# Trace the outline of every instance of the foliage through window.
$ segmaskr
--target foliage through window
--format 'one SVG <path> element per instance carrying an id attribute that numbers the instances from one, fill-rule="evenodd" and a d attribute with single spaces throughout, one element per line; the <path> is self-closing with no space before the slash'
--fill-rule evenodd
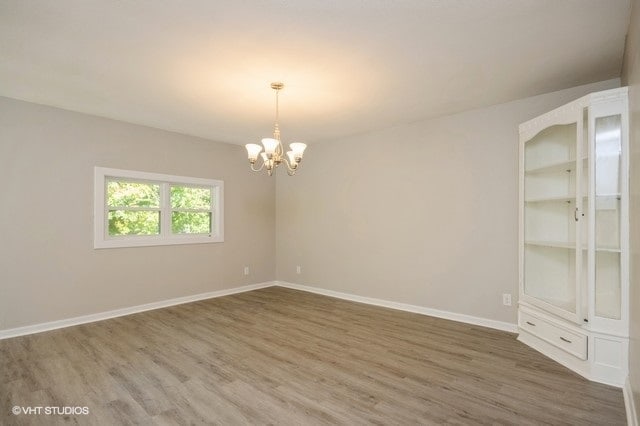
<path id="1" fill-rule="evenodd" d="M 160 235 L 160 185 L 149 183 L 120 181 L 109 178 L 107 182 L 108 229 L 108 234 L 112 236 L 125 235 Z"/>
<path id="2" fill-rule="evenodd" d="M 171 208 L 172 232 L 178 234 L 203 233 L 209 233 L 211 229 L 211 188 L 194 187 L 178 186 L 172 185 L 170 189 Z"/>
<path id="3" fill-rule="evenodd" d="M 94 244 L 95 248 L 211 242 L 223 242 L 222 217 L 222 207 L 223 181 L 154 174 L 96 167 L 95 172 L 96 197 L 95 202 L 95 240 Z"/>

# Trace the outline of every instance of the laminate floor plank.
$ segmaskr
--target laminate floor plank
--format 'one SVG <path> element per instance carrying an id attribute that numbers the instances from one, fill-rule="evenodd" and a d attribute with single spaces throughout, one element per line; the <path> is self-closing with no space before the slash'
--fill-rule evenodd
<path id="1" fill-rule="evenodd" d="M 111 425 L 128 424 L 191 425 L 276 424 L 280 425 L 387 424 L 625 425 L 625 412 L 621 389 L 588 381 L 517 341 L 513 334 L 457 322 L 346 301 L 278 287 L 273 287 L 220 298 L 195 302 L 79 326 L 0 341 L 0 425 L 55 425 L 62 424 Z M 57 415 L 11 414 L 12 406 L 87 406 L 89 415 Z"/>

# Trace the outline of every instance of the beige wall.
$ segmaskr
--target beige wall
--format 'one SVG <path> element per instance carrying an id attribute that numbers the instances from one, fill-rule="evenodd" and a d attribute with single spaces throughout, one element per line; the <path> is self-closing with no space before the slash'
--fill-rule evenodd
<path id="1" fill-rule="evenodd" d="M 623 84 L 629 86 L 630 128 L 630 246 L 630 351 L 629 355 L 630 363 L 630 369 L 629 380 L 633 391 L 636 410 L 640 410 L 640 1 L 633 0 L 631 17 L 626 46 L 622 77 Z M 640 411 L 636 412 L 640 417 Z"/>
<path id="2" fill-rule="evenodd" d="M 77 316 L 271 280 L 275 278 L 275 180 L 249 172 L 243 147 L 218 143 L 178 134 L 4 98 L 0 98 L 0 249 L 0 330 Z M 225 243 L 93 250 L 93 169 L 95 165 L 170 174 L 220 179 L 225 181 Z M 251 276 L 243 276 L 243 265 L 251 266 Z"/>
<path id="3" fill-rule="evenodd" d="M 279 176 L 277 184 L 277 276 L 280 280 L 363 296 L 410 304 L 501 321 L 515 323 L 518 286 L 518 124 L 590 92 L 619 86 L 617 79 L 495 106 L 310 146 L 304 165 L 295 179 Z M 502 305 L 502 293 L 512 293 L 514 303 L 510 308 Z M 295 271 L 296 265 L 303 267 L 300 276 Z"/>
<path id="4" fill-rule="evenodd" d="M 276 192 L 275 180 L 247 171 L 244 148 L 0 97 L 0 177 L 4 185 L 0 218 L 0 330 L 78 316 L 254 283 L 278 279 L 343 292 L 515 323 L 517 291 L 517 124 L 589 92 L 618 86 L 617 79 L 527 99 L 310 146 L 306 163 L 294 179 L 279 174 Z M 225 180 L 225 243 L 214 244 L 93 250 L 92 241 L 93 171 L 94 165 Z M 513 293 L 514 303 L 510 309 L 501 305 L 501 293 Z M 242 276 L 243 265 L 251 266 L 251 276 Z M 295 274 L 295 265 L 302 265 L 302 275 Z"/>

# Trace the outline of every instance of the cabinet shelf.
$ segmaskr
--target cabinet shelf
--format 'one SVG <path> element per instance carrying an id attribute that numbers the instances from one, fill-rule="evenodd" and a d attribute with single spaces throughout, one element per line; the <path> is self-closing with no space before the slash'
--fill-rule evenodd
<path id="1" fill-rule="evenodd" d="M 554 196 L 552 197 L 545 197 L 526 199 L 525 202 L 528 203 L 553 202 L 566 202 L 568 203 L 575 202 L 575 197 L 567 196 Z"/>
<path id="2" fill-rule="evenodd" d="M 553 202 L 561 201 L 570 203 L 575 201 L 575 196 L 570 196 L 565 196 L 540 197 L 525 199 L 525 203 Z M 607 199 L 614 199 L 621 200 L 621 194 L 617 194 L 598 194 L 595 198 L 599 200 Z M 584 199 L 588 198 L 588 195 L 584 195 L 580 198 Z"/>
<path id="3" fill-rule="evenodd" d="M 540 299 L 548 303 L 561 309 L 569 312 L 575 309 L 575 302 L 572 300 L 567 300 L 549 297 L 544 298 L 544 297 Z"/>
<path id="4" fill-rule="evenodd" d="M 528 245 L 546 247 L 556 248 L 571 249 L 576 249 L 576 244 L 571 242 L 555 241 L 534 240 L 530 240 L 525 242 L 525 244 Z"/>
<path id="5" fill-rule="evenodd" d="M 534 240 L 525 240 L 525 245 L 545 247 L 556 248 L 569 249 L 576 250 L 576 245 L 574 242 L 556 241 Z M 621 251 L 620 247 L 608 246 L 599 246 L 601 247 L 596 247 L 595 251 L 601 252 L 605 252 L 620 253 Z M 582 250 L 587 250 L 587 246 L 582 244 Z"/>
<path id="6" fill-rule="evenodd" d="M 619 247 L 609 246 L 603 246 L 599 247 L 595 247 L 597 248 L 595 250 L 598 252 L 604 252 L 621 253 L 621 249 Z"/>
<path id="7" fill-rule="evenodd" d="M 601 199 L 599 200 L 606 199 L 615 199 L 620 200 L 621 198 L 621 194 L 619 193 L 615 194 L 596 194 L 595 197 L 597 199 Z"/>
<path id="8" fill-rule="evenodd" d="M 566 161 L 558 162 L 525 170 L 525 174 L 539 174 L 544 173 L 569 172 L 569 173 L 575 171 L 576 167 L 576 159 Z M 587 159 L 586 157 L 581 160 L 586 161 Z"/>

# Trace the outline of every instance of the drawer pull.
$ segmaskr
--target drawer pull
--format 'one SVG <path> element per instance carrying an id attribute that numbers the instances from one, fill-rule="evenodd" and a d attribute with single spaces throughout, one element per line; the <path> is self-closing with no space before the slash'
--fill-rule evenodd
<path id="1" fill-rule="evenodd" d="M 569 340 L 563 337 L 560 337 L 561 340 L 568 343 L 572 343 L 571 340 Z"/>
<path id="2" fill-rule="evenodd" d="M 536 326 L 536 324 L 529 321 L 526 321 L 526 325 L 527 324 L 531 326 Z"/>

